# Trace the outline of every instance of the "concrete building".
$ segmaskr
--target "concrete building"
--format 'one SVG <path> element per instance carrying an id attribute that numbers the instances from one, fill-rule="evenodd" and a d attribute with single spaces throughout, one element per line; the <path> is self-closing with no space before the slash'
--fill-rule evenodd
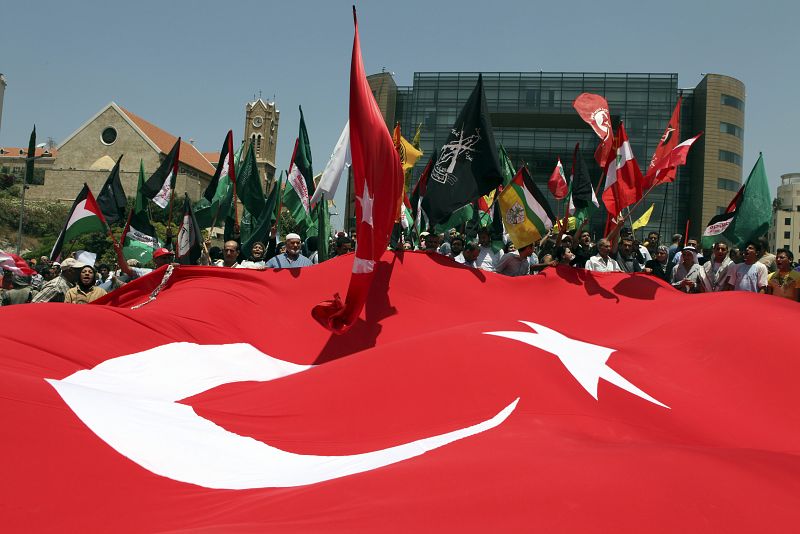
<path id="1" fill-rule="evenodd" d="M 773 204 L 774 209 L 773 220 L 769 235 L 770 248 L 773 251 L 779 248 L 784 248 L 792 251 L 796 261 L 800 256 L 800 173 L 789 173 L 781 176 L 781 183 L 777 189 L 777 194 Z"/>
<path id="2" fill-rule="evenodd" d="M 733 198 L 742 181 L 745 91 L 742 82 L 724 75 L 707 74 L 695 88 L 679 89 L 677 73 L 484 72 L 483 76 L 485 92 L 497 143 L 504 146 L 515 166 L 526 163 L 539 187 L 548 197 L 554 210 L 561 204 L 550 196 L 545 184 L 559 156 L 568 173 L 574 144 L 580 142 L 593 182 L 600 183 L 601 171 L 591 157 L 599 140 L 573 109 L 572 102 L 582 92 L 600 93 L 608 100 L 614 126 L 623 120 L 640 168 L 645 169 L 668 123 L 679 96 L 683 96 L 680 139 L 684 140 L 704 130 L 704 135 L 694 146 L 687 165 L 679 170 L 675 183 L 657 187 L 631 216 L 635 219 L 655 202 L 655 213 L 645 231 L 661 230 L 662 235 L 683 232 L 689 219 L 691 235 L 698 236 L 707 222 Z M 367 78 L 389 129 L 399 120 L 406 136 L 412 135 L 417 125 L 422 123 L 421 148 L 425 154 L 412 171 L 412 184 L 416 182 L 430 155 L 444 143 L 457 116 L 477 81 L 478 72 L 416 72 L 411 86 L 397 86 L 391 73 L 383 72 Z M 598 236 L 602 232 L 606 213 L 602 210 L 592 217 L 592 227 Z M 350 194 L 346 207 L 346 228 L 354 226 L 353 202 Z"/>
<path id="3" fill-rule="evenodd" d="M 100 189 L 119 156 L 124 155 L 121 165 L 121 180 L 127 196 L 135 195 L 141 160 L 148 175 L 155 170 L 177 141 L 177 137 L 116 104 L 111 102 L 83 124 L 58 146 L 58 154 L 51 167 L 45 173 L 43 183 L 31 187 L 28 193 L 30 198 L 72 202 L 85 181 L 95 193 Z M 176 195 L 182 195 L 184 191 L 189 193 L 190 198 L 197 199 L 204 191 L 215 171 L 211 163 L 191 144 L 182 140 L 180 150 L 180 163 L 176 186 Z"/>

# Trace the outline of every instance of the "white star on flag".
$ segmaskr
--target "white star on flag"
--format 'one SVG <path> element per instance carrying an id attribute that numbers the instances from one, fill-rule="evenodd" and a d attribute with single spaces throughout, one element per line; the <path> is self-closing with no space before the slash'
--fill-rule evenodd
<path id="1" fill-rule="evenodd" d="M 525 343 L 556 355 L 567 369 L 580 384 L 597 400 L 598 396 L 597 391 L 600 377 L 605 380 L 641 398 L 663 407 L 669 407 L 655 399 L 631 383 L 606 364 L 607 360 L 615 350 L 609 348 L 584 342 L 567 337 L 560 333 L 538 324 L 525 321 L 519 321 L 536 331 L 533 332 L 511 331 L 487 332 L 485 334 L 513 339 Z"/>
<path id="2" fill-rule="evenodd" d="M 365 180 L 362 196 L 357 198 L 361 205 L 362 213 L 362 221 L 374 227 L 373 224 L 373 216 L 372 212 L 373 204 L 373 198 L 369 196 L 368 185 Z"/>

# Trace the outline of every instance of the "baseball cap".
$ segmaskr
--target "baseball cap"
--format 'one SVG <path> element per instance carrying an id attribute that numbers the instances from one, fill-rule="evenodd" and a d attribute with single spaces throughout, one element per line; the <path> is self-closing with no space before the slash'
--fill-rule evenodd
<path id="1" fill-rule="evenodd" d="M 173 252 L 168 250 L 168 249 L 162 247 L 155 250 L 152 255 L 153 259 L 154 259 L 169 255 L 173 255 Z"/>
<path id="2" fill-rule="evenodd" d="M 67 258 L 61 262 L 61 269 L 64 270 L 71 268 L 80 269 L 87 265 L 73 258 Z"/>

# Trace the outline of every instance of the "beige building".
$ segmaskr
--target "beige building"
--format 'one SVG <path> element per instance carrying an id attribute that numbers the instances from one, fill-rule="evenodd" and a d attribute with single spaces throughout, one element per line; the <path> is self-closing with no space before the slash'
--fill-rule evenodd
<path id="1" fill-rule="evenodd" d="M 245 110 L 245 116 L 244 139 L 253 141 L 256 162 L 263 171 L 267 184 L 274 180 L 276 172 L 276 152 L 279 117 L 280 112 L 276 108 L 275 102 L 265 102 L 260 98 L 247 104 Z"/>
<path id="2" fill-rule="evenodd" d="M 690 153 L 691 175 L 688 217 L 695 229 L 700 229 L 714 216 L 724 211 L 741 186 L 743 169 L 744 137 L 745 88 L 742 82 L 728 76 L 708 73 L 693 90 L 692 109 L 692 132 L 705 132 Z M 690 234 L 694 235 L 698 232 L 690 230 Z"/>
<path id="3" fill-rule="evenodd" d="M 121 165 L 121 180 L 127 195 L 132 197 L 136 191 L 140 162 L 143 162 L 147 176 L 152 174 L 177 141 L 177 137 L 133 113 L 111 102 L 83 124 L 58 146 L 58 154 L 50 168 L 45 171 L 43 184 L 30 187 L 29 198 L 72 202 L 86 181 L 93 192 L 99 191 L 119 156 L 124 155 Z M 180 148 L 180 168 L 176 183 L 176 198 L 188 192 L 191 199 L 197 199 L 204 191 L 215 171 L 214 166 L 191 144 L 182 140 Z"/>
<path id="4" fill-rule="evenodd" d="M 20 183 L 25 176 L 27 155 L 28 147 L 0 147 L 0 178 L 5 180 L 7 176 L 16 183 Z M 51 168 L 58 153 L 57 149 L 36 148 L 34 152 L 36 158 L 35 160 L 32 184 L 42 184 L 44 180 L 44 176 L 47 169 Z"/>
<path id="5" fill-rule="evenodd" d="M 781 176 L 781 183 L 777 189 L 777 194 L 773 206 L 773 222 L 769 232 L 769 241 L 771 250 L 774 251 L 779 248 L 784 248 L 792 251 L 796 260 L 800 257 L 800 173 L 789 173 Z"/>

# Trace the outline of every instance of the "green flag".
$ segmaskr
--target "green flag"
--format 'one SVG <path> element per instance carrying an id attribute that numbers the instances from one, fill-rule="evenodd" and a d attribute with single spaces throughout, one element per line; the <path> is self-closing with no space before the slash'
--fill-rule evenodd
<path id="1" fill-rule="evenodd" d="M 315 208 L 317 217 L 318 259 L 319 264 L 329 258 L 329 241 L 331 233 L 329 208 L 327 200 L 323 199 Z"/>
<path id="2" fill-rule="evenodd" d="M 312 231 L 316 218 L 312 215 L 309 202 L 314 190 L 310 144 L 301 107 L 300 112 L 300 130 L 293 154 L 287 179 L 287 185 L 284 191 L 283 200 L 284 205 L 290 213 L 293 219 L 298 225 L 299 232 L 303 237 Z"/>
<path id="3" fill-rule="evenodd" d="M 704 248 L 712 248 L 713 244 L 718 241 L 728 242 L 729 246 L 742 248 L 749 241 L 753 241 L 767 233 L 772 220 L 772 201 L 762 155 L 761 153 L 747 180 L 729 205 L 725 213 L 712 217 L 703 233 L 700 245 Z"/>
<path id="4" fill-rule="evenodd" d="M 251 140 L 243 162 L 236 172 L 237 180 L 237 195 L 245 209 L 253 218 L 257 219 L 261 216 L 265 201 L 265 198 L 261 181 L 262 180 L 258 165 L 255 158 L 255 149 L 253 141 Z"/>
<path id="5" fill-rule="evenodd" d="M 121 239 L 123 246 L 123 256 L 127 259 L 135 259 L 143 263 L 151 261 L 153 251 L 160 246 L 155 229 L 150 221 L 147 202 L 143 192 L 145 177 L 144 164 L 140 159 L 140 168 L 136 199 Z"/>
<path id="6" fill-rule="evenodd" d="M 503 145 L 499 146 L 498 154 L 501 166 L 501 170 L 503 175 L 503 186 L 507 185 L 513 180 L 516 173 L 513 165 L 510 158 Z"/>

